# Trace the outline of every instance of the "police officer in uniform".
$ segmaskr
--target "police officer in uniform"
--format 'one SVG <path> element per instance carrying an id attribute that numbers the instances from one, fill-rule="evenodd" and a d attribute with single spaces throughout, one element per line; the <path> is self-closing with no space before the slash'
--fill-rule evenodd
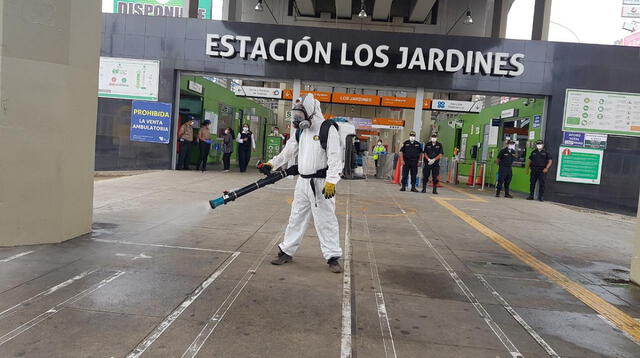
<path id="1" fill-rule="evenodd" d="M 405 162 L 402 171 L 402 186 L 400 191 L 406 191 L 409 173 L 411 174 L 411 192 L 419 192 L 416 188 L 417 169 L 420 158 L 421 160 L 422 150 L 422 146 L 416 139 L 416 135 L 415 131 L 410 131 L 409 140 L 405 141 L 400 151 L 402 160 Z"/>
<path id="2" fill-rule="evenodd" d="M 543 196 L 544 192 L 546 175 L 553 162 L 551 154 L 544 149 L 544 143 L 541 139 L 536 142 L 536 149 L 530 154 L 527 171 L 531 170 L 530 179 L 530 194 L 527 200 L 534 200 L 536 182 L 540 182 L 539 189 L 539 195 L 538 200 L 543 202 Z"/>
<path id="3" fill-rule="evenodd" d="M 427 184 L 431 173 L 433 187 L 432 194 L 438 194 L 437 189 L 439 172 L 440 168 L 439 162 L 443 155 L 443 147 L 441 143 L 437 141 L 437 134 L 431 134 L 431 141 L 424 146 L 423 181 L 423 186 L 422 193 L 426 193 Z"/>
<path id="4" fill-rule="evenodd" d="M 512 140 L 508 140 L 507 147 L 502 149 L 497 156 L 497 164 L 499 165 L 498 182 L 496 188 L 496 197 L 499 197 L 501 190 L 504 184 L 505 192 L 504 198 L 513 198 L 510 194 L 510 183 L 512 179 L 512 163 L 516 160 L 517 156 L 515 149 L 515 142 Z"/>

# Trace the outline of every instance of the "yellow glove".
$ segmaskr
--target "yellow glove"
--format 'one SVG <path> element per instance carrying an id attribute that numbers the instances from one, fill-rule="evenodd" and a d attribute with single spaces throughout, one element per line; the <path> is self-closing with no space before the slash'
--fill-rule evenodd
<path id="1" fill-rule="evenodd" d="M 323 192 L 325 199 L 329 199 L 335 196 L 335 186 L 337 185 L 327 182 L 326 182 L 324 187 Z"/>

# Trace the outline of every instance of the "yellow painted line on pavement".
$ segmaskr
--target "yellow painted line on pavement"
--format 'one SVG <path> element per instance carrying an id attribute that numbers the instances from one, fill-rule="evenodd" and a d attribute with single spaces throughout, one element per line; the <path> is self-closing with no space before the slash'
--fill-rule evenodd
<path id="1" fill-rule="evenodd" d="M 450 199 L 453 200 L 461 200 L 479 202 L 486 202 L 488 201 L 474 194 L 469 193 L 466 191 L 456 187 L 455 185 L 445 185 L 446 188 L 462 194 L 470 198 L 471 198 L 471 200 L 467 199 Z M 441 198 L 444 199 L 446 198 Z"/>
<path id="2" fill-rule="evenodd" d="M 539 272 L 577 298 L 612 323 L 619 329 L 626 333 L 638 343 L 640 340 L 640 323 L 599 296 L 569 278 L 533 256 L 501 235 L 492 230 L 472 217 L 441 198 L 432 198 L 439 204 L 444 207 L 522 261 Z"/>

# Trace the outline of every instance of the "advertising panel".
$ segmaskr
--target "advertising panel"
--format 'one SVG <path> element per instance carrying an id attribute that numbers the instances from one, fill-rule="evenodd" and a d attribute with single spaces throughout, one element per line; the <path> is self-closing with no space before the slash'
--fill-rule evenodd
<path id="1" fill-rule="evenodd" d="M 99 74 L 99 86 L 98 97 L 124 99 L 158 101 L 159 73 L 159 61 L 151 60 L 145 60 L 105 57 L 100 57 Z"/>
<path id="2" fill-rule="evenodd" d="M 561 146 L 559 150 L 559 158 L 557 175 L 556 180 L 558 181 L 591 184 L 600 184 L 601 176 L 603 154 L 602 150 Z"/>
<path id="3" fill-rule="evenodd" d="M 133 101 L 132 104 L 131 116 L 130 141 L 157 143 L 161 143 L 165 144 L 169 143 L 170 138 L 172 105 L 169 103 L 142 101 Z"/>
<path id="4" fill-rule="evenodd" d="M 415 109 L 415 102 L 416 102 L 415 98 L 407 97 L 399 97 L 381 96 L 381 106 L 386 107 L 391 107 L 406 108 Z"/>
<path id="5" fill-rule="evenodd" d="M 137 15 L 154 16 L 183 17 L 183 9 L 185 4 L 185 0 L 103 0 L 103 12 L 114 13 Z M 212 0 L 198 0 L 198 18 L 203 19 L 212 19 Z"/>
<path id="6" fill-rule="evenodd" d="M 586 132 L 632 136 L 640 136 L 640 94 L 631 93 L 567 89 L 566 94 L 563 121 L 563 131 Z"/>

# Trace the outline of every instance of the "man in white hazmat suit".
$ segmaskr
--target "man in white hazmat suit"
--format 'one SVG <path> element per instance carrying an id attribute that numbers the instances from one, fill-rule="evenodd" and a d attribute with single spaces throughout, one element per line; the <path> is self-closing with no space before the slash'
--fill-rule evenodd
<path id="1" fill-rule="evenodd" d="M 332 272 L 339 273 L 343 271 L 338 260 L 342 254 L 339 239 L 339 226 L 335 211 L 335 188 L 344 167 L 343 158 L 338 129 L 333 125 L 329 126 L 328 135 L 326 139 L 326 150 L 321 143 L 321 129 L 324 119 L 321 111 L 320 102 L 314 99 L 313 95 L 308 94 L 293 109 L 293 124 L 300 132 L 298 141 L 294 136 L 289 140 L 281 153 L 265 164 L 261 170 L 264 174 L 268 174 L 272 168 L 279 168 L 297 156 L 299 176 L 296 184 L 289 222 L 283 240 L 279 245 L 278 257 L 270 263 L 277 265 L 281 265 L 292 261 L 292 257 L 296 252 L 307 228 L 310 217 L 312 216 L 320 242 L 322 252 Z"/>

